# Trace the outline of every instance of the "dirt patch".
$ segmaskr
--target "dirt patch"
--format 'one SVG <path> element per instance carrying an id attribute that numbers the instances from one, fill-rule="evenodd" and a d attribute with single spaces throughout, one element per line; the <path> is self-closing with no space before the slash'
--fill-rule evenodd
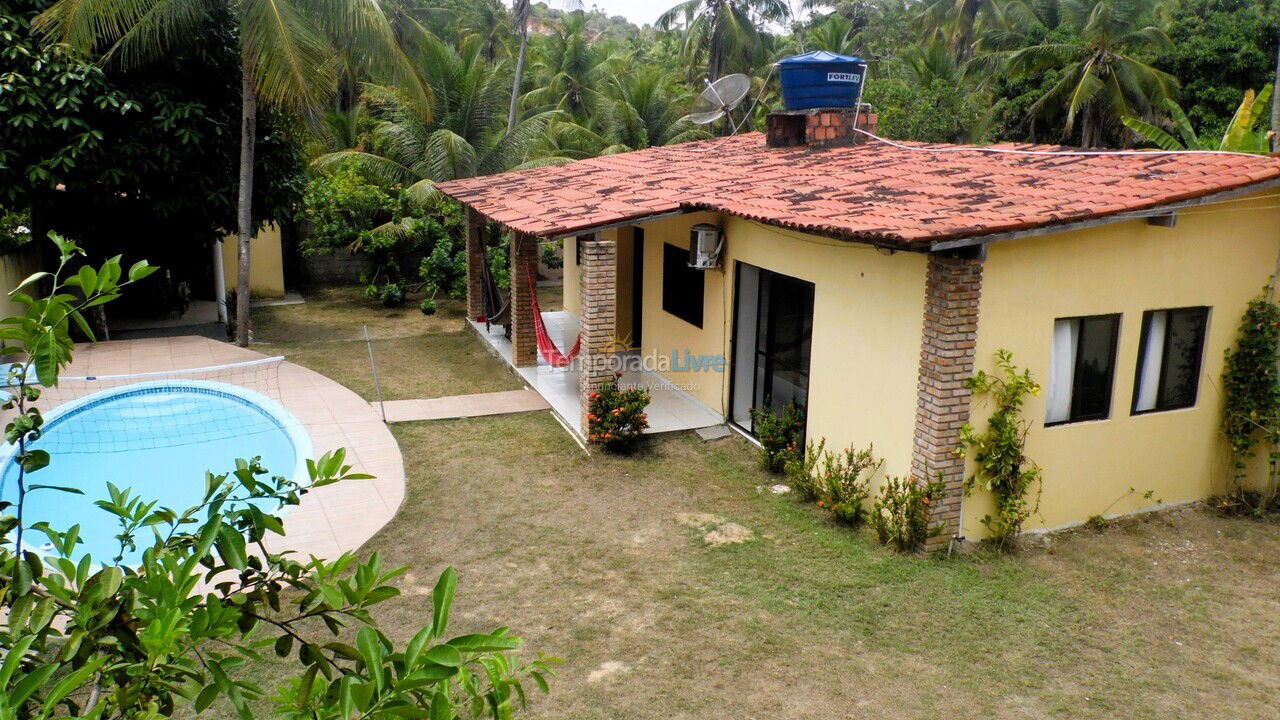
<path id="1" fill-rule="evenodd" d="M 617 661 L 606 661 L 597 668 L 589 673 L 587 677 L 587 682 L 596 683 L 617 674 L 627 672 L 630 668 L 624 663 Z"/>
<path id="2" fill-rule="evenodd" d="M 695 529 L 703 533 L 702 539 L 706 545 L 714 547 L 729 544 L 741 544 L 754 539 L 755 535 L 749 528 L 736 523 L 730 522 L 719 516 L 706 513 L 677 513 L 676 522 L 683 526 Z"/>

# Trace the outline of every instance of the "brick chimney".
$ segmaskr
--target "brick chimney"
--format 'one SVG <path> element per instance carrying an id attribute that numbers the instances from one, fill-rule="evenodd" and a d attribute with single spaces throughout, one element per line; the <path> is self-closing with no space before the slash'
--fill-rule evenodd
<path id="1" fill-rule="evenodd" d="M 877 116 L 865 109 L 855 112 L 854 108 L 820 108 L 794 111 L 783 111 L 771 113 L 766 117 L 766 146 L 771 147 L 785 147 L 804 146 L 816 149 L 827 147 L 856 145 L 867 141 L 867 136 L 854 131 L 855 127 L 872 133 L 876 132 Z"/>

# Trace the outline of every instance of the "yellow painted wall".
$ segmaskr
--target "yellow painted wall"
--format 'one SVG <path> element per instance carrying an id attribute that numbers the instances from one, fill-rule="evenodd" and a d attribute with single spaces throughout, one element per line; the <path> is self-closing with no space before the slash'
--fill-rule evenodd
<path id="1" fill-rule="evenodd" d="M 0 256 L 0 313 L 0 317 L 9 317 L 23 313 L 26 307 L 8 298 L 8 293 L 26 278 L 40 270 L 40 256 L 36 244 L 29 244 L 23 248 L 11 253 Z M 28 288 L 27 293 L 31 293 L 32 289 Z"/>
<path id="2" fill-rule="evenodd" d="M 250 289 L 252 297 L 267 298 L 279 298 L 285 295 L 283 272 L 283 255 L 281 233 L 277 224 L 266 225 L 251 241 L 250 256 Z M 223 239 L 222 248 L 225 273 L 225 282 L 228 290 L 232 290 L 236 287 L 238 274 L 238 237 L 233 235 Z"/>
<path id="3" fill-rule="evenodd" d="M 909 471 L 914 422 L 926 259 L 919 254 L 884 255 L 868 247 L 779 229 L 735 217 L 706 213 L 662 219 L 639 226 L 645 229 L 644 351 L 657 354 L 689 351 L 695 354 L 724 354 L 730 361 L 734 262 L 740 261 L 815 283 L 814 333 L 811 353 L 808 428 L 810 438 L 826 437 L 830 448 L 875 444 L 877 455 L 886 458 L 886 472 L 900 474 Z M 688 248 L 689 228 L 697 222 L 721 223 L 726 235 L 724 269 L 706 272 L 703 329 L 699 329 L 661 310 L 662 243 Z M 666 377 L 678 385 L 692 384 L 690 394 L 722 414 L 728 410 L 730 372 L 667 372 Z"/>
<path id="4" fill-rule="evenodd" d="M 1156 227 L 1138 219 L 1074 232 L 991 244 L 985 268 L 976 349 L 977 367 L 992 370 L 994 353 L 1001 347 L 1011 350 L 1018 365 L 1029 368 L 1042 384 L 1048 381 L 1054 319 L 1091 314 L 1122 313 L 1110 418 L 1044 428 L 1045 395 L 1031 399 L 1025 414 L 1034 421 L 1026 452 L 1045 469 L 1040 514 L 1027 527 L 1053 528 L 1082 522 L 1094 514 L 1125 514 L 1154 504 L 1140 495 L 1149 489 L 1166 504 L 1197 500 L 1223 490 L 1226 477 L 1226 452 L 1218 430 L 1221 410 L 1220 381 L 1224 351 L 1234 344 L 1236 327 L 1248 301 L 1260 291 L 1275 267 L 1280 246 L 1280 209 L 1255 209 L 1272 203 L 1258 199 L 1230 205 L 1239 213 L 1183 211 L 1175 228 Z M 1192 408 L 1130 416 L 1143 311 L 1201 305 L 1211 307 L 1197 402 Z M 992 510 L 989 496 L 965 499 L 963 533 L 970 538 L 986 535 L 978 519 Z M 980 403 L 975 407 L 974 424 L 982 428 L 990 409 Z"/>
<path id="5" fill-rule="evenodd" d="M 563 308 L 575 317 L 581 317 L 580 287 L 579 280 L 580 275 L 577 257 L 577 247 L 576 238 L 570 237 L 563 240 L 563 249 L 564 264 L 562 277 L 563 287 Z"/>

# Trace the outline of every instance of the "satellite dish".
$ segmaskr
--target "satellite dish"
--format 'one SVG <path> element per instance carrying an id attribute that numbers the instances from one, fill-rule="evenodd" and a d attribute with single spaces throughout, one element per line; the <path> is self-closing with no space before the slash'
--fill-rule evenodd
<path id="1" fill-rule="evenodd" d="M 696 124 L 709 124 L 725 116 L 745 98 L 750 89 L 751 80 L 744 74 L 731 74 L 718 79 L 714 82 L 708 83 L 707 87 L 694 101 L 690 112 L 685 118 Z"/>

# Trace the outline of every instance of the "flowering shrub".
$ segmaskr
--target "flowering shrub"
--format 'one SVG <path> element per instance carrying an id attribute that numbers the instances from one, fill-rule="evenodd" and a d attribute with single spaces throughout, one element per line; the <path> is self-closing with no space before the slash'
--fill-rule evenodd
<path id="1" fill-rule="evenodd" d="M 828 453 L 823 457 L 822 466 L 817 482 L 822 495 L 818 505 L 831 511 L 840 522 L 856 526 L 860 525 L 866 520 L 867 512 L 866 502 L 870 495 L 870 478 L 882 467 L 884 460 L 874 460 L 872 446 L 856 451 L 851 447 L 838 454 Z"/>
<path id="2" fill-rule="evenodd" d="M 29 227 L 31 220 L 29 210 L 10 210 L 0 207 L 0 255 L 9 253 L 29 243 L 31 239 L 31 231 Z"/>
<path id="3" fill-rule="evenodd" d="M 781 413 L 776 413 L 771 407 L 753 408 L 751 412 L 756 435 L 762 446 L 761 463 L 765 470 L 775 474 L 783 472 L 788 461 L 800 458 L 800 445 L 803 437 L 805 416 L 804 409 L 794 402 L 785 407 Z"/>
<path id="4" fill-rule="evenodd" d="M 870 516 L 870 523 L 882 544 L 890 545 L 900 552 L 911 552 L 922 549 L 928 537 L 941 533 L 941 525 L 930 525 L 933 509 L 942 498 L 945 486 L 940 474 L 930 481 L 924 483 L 913 477 L 903 478 L 889 477 L 884 484 Z"/>
<path id="5" fill-rule="evenodd" d="M 803 457 L 796 454 L 787 460 L 784 466 L 784 474 L 790 486 L 802 500 L 811 502 L 819 500 L 822 494 L 820 485 L 817 480 L 817 468 L 825 451 L 825 437 L 816 443 L 810 441 L 807 446 Z"/>
<path id="6" fill-rule="evenodd" d="M 648 391 L 638 388 L 619 388 L 615 381 L 590 394 L 588 419 L 589 429 L 588 438 L 589 442 L 611 452 L 625 452 L 632 449 L 648 425 L 645 409 L 651 399 Z"/>

